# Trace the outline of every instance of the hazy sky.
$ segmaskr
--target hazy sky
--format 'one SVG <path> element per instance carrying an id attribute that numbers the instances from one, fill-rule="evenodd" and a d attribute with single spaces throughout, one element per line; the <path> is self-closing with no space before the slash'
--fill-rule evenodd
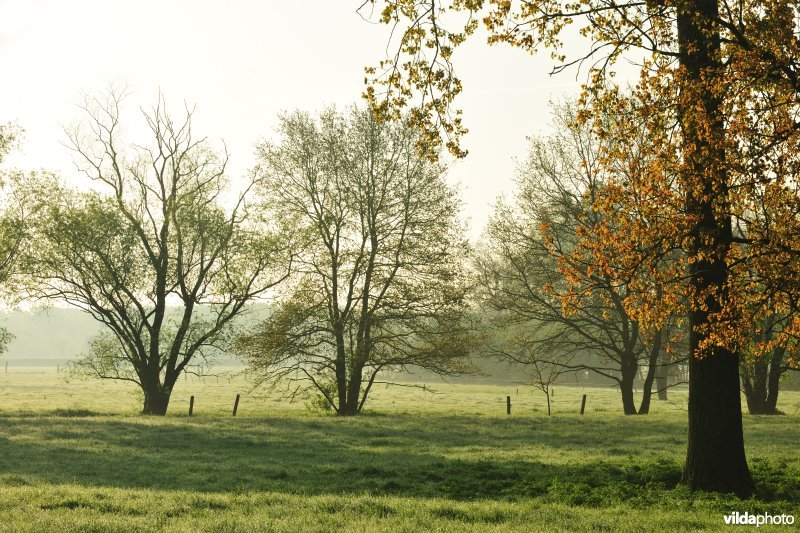
<path id="1" fill-rule="evenodd" d="M 231 155 L 230 175 L 234 178 L 253 165 L 253 146 L 259 139 L 273 136 L 278 111 L 298 108 L 315 111 L 329 104 L 343 106 L 359 101 L 363 88 L 363 67 L 380 61 L 386 49 L 388 27 L 367 23 L 355 12 L 361 0 L 250 1 L 163 0 L 159 1 L 75 0 L 0 0 L 0 122 L 17 121 L 26 131 L 23 148 L 8 159 L 8 166 L 55 169 L 67 177 L 75 174 L 70 152 L 61 144 L 65 139 L 63 128 L 82 117 L 76 105 L 84 93 L 98 93 L 113 83 L 129 86 L 128 109 L 138 113 L 138 107 L 154 104 L 160 88 L 171 105 L 196 104 L 194 131 L 225 142 Z M 579 84 L 574 72 L 550 78 L 552 65 L 546 52 L 535 57 L 501 46 L 490 48 L 480 41 L 465 46 L 455 60 L 466 89 L 460 101 L 470 133 L 464 141 L 471 155 L 451 168 L 450 178 L 461 184 L 472 237 L 478 236 L 490 213 L 490 205 L 498 194 L 511 191 L 515 159 L 525 157 L 527 136 L 548 130 L 548 99 L 577 94 Z"/>

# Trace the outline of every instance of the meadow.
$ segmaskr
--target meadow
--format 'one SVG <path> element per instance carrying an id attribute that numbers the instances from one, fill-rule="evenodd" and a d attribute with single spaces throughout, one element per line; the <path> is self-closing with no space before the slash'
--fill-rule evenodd
<path id="1" fill-rule="evenodd" d="M 678 486 L 686 442 L 686 391 L 672 391 L 668 402 L 654 402 L 650 416 L 628 417 L 620 414 L 618 393 L 612 389 L 556 386 L 552 417 L 547 417 L 544 395 L 528 387 L 429 383 L 424 388 L 378 385 L 362 417 L 338 418 L 309 407 L 303 399 L 288 400 L 279 394 L 252 390 L 244 375 L 182 379 L 165 418 L 139 416 L 140 402 L 132 384 L 103 381 L 66 381 L 52 369 L 12 369 L 0 375 L 0 522 L 7 531 L 114 531 L 123 530 L 222 531 L 679 531 L 724 529 L 723 515 L 734 511 L 800 515 L 799 392 L 782 392 L 779 406 L 786 416 L 744 416 L 748 459 L 757 483 L 756 497 L 744 501 L 729 495 L 693 493 Z M 236 393 L 242 394 L 236 418 L 230 415 Z M 582 394 L 587 394 L 586 415 L 578 415 Z M 189 395 L 195 395 L 194 416 L 188 417 Z M 512 398 L 512 416 L 506 415 L 506 399 Z"/>

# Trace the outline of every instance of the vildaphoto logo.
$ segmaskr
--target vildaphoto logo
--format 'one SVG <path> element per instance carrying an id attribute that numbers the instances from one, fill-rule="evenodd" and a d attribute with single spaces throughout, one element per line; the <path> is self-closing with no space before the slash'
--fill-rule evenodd
<path id="1" fill-rule="evenodd" d="M 754 525 L 758 527 L 762 525 L 793 525 L 795 521 L 794 516 L 785 514 L 777 515 L 772 515 L 768 513 L 756 514 L 734 512 L 723 516 L 726 525 Z"/>

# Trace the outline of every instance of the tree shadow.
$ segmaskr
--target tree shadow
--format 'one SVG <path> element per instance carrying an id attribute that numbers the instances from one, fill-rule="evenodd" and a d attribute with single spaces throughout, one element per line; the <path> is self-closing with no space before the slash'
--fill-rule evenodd
<path id="1" fill-rule="evenodd" d="M 533 498 L 569 505 L 605 506 L 623 503 L 647 506 L 656 504 L 679 483 L 684 443 L 674 435 L 681 430 L 679 422 L 649 422 L 645 433 L 639 422 L 595 421 L 567 418 L 558 421 L 457 416 L 429 416 L 418 419 L 400 415 L 342 419 L 332 418 L 167 418 L 95 417 L 73 418 L 58 416 L 5 419 L 0 435 L 0 485 L 76 483 L 84 486 L 215 492 L 271 491 L 298 494 L 380 494 L 425 498 L 515 500 Z M 799 501 L 800 481 L 796 466 L 760 461 L 754 470 L 760 487 L 758 497 L 766 501 Z"/>

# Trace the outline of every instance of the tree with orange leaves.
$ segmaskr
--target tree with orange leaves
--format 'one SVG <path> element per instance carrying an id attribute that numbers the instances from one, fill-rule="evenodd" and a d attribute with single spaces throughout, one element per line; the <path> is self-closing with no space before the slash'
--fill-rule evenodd
<path id="1" fill-rule="evenodd" d="M 453 104 L 462 87 L 452 65 L 454 50 L 475 32 L 481 20 L 489 33 L 489 43 L 503 42 L 532 52 L 548 47 L 559 64 L 556 72 L 577 64 L 590 64 L 585 91 L 588 120 L 598 115 L 595 108 L 613 105 L 616 91 L 608 82 L 616 61 L 626 54 L 644 57 L 636 98 L 661 104 L 645 111 L 669 118 L 653 143 L 656 163 L 664 168 L 643 169 L 641 183 L 645 195 L 660 196 L 670 209 L 662 213 L 665 232 L 635 248 L 651 252 L 660 240 L 664 248 L 679 248 L 685 253 L 684 274 L 688 307 L 690 366 L 689 431 L 683 482 L 690 488 L 752 494 L 754 484 L 745 458 L 739 390 L 739 355 L 754 317 L 776 306 L 747 299 L 751 287 L 739 270 L 754 266 L 781 297 L 779 306 L 795 305 L 791 287 L 799 287 L 797 273 L 785 263 L 798 252 L 789 230 L 796 227 L 798 199 L 792 177 L 779 169 L 794 164 L 800 121 L 794 115 L 800 101 L 800 43 L 794 3 L 787 0 L 724 2 L 717 0 L 575 0 L 530 0 L 519 3 L 502 0 L 370 0 L 364 6 L 380 4 L 380 21 L 395 26 L 400 36 L 398 54 L 368 71 L 367 96 L 380 116 L 391 118 L 420 98 L 414 114 L 423 149 L 443 142 L 455 155 L 464 155 L 458 140 L 466 130 Z M 567 58 L 562 52 L 564 30 L 572 24 L 590 43 L 584 56 Z M 753 199 L 762 194 L 767 198 L 772 215 L 770 227 L 746 224 Z M 665 314 L 661 307 L 632 301 L 645 321 Z M 800 333 L 800 320 L 785 327 L 783 336 Z M 630 254 L 633 265 L 642 263 L 643 254 Z M 675 187 L 663 188 L 663 180 L 675 180 Z M 747 231 L 737 232 L 740 218 Z M 638 120 L 648 120 L 648 115 L 640 112 Z M 452 21 L 459 14 L 465 21 Z"/>
<path id="2" fill-rule="evenodd" d="M 624 168 L 610 169 L 601 164 L 605 146 L 614 139 L 599 140 L 589 125 L 576 122 L 574 101 L 551 105 L 555 133 L 545 138 L 532 138 L 528 158 L 518 169 L 516 192 L 512 201 L 499 200 L 475 260 L 478 291 L 484 307 L 497 311 L 490 321 L 492 328 L 505 332 L 498 336 L 503 343 L 490 342 L 490 352 L 533 371 L 537 383 L 553 369 L 563 372 L 587 371 L 615 382 L 621 394 L 623 412 L 628 415 L 649 413 L 652 394 L 668 387 L 665 380 L 656 383 L 656 376 L 677 362 L 671 360 L 675 314 L 651 325 L 640 322 L 625 301 L 637 298 L 636 291 L 647 290 L 666 298 L 656 277 L 636 269 L 616 268 L 614 258 L 605 245 L 622 225 L 635 225 L 648 232 L 647 220 L 631 220 L 641 215 L 641 211 L 625 210 L 626 204 L 604 204 L 608 192 L 607 180 L 625 181 Z M 637 403 L 635 386 L 641 375 L 641 400 Z M 671 257 L 664 255 L 661 262 L 668 265 Z M 629 139 L 627 145 L 636 144 L 637 139 Z"/>

